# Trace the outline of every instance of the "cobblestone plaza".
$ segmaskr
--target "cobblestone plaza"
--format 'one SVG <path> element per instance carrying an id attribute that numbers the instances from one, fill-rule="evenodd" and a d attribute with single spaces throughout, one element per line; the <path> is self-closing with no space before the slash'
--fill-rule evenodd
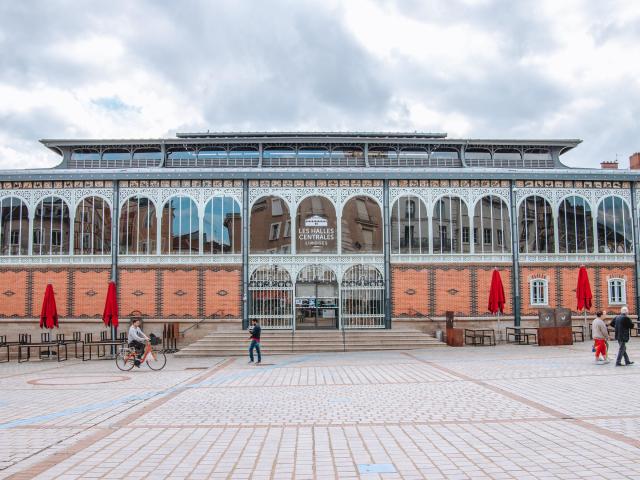
<path id="1" fill-rule="evenodd" d="M 249 366 L 243 358 L 170 358 L 166 370 L 157 373 L 144 368 L 128 373 L 119 372 L 111 361 L 6 363 L 0 365 L 0 478 L 155 478 L 255 478 L 461 478 L 612 478 L 640 478 L 640 405 L 640 369 L 594 364 L 588 342 L 569 347 L 501 346 L 493 348 L 434 348 L 424 350 L 268 357 L 262 367 Z M 640 347 L 636 338 L 629 345 L 632 360 Z"/>

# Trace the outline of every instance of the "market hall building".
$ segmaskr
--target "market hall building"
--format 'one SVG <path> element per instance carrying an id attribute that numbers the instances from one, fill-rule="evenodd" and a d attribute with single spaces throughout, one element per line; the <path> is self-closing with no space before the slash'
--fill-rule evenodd
<path id="1" fill-rule="evenodd" d="M 497 320 L 487 309 L 491 274 L 498 268 L 505 285 L 507 303 L 502 322 L 528 322 L 542 306 L 576 308 L 575 290 L 579 266 L 586 265 L 594 293 L 594 308 L 611 311 L 627 304 L 634 315 L 638 304 L 638 171 L 640 155 L 631 157 L 631 170 L 570 168 L 562 164 L 561 155 L 578 145 L 580 140 L 494 140 L 450 139 L 444 134 L 393 133 L 204 133 L 145 140 L 41 140 L 42 144 L 61 157 L 59 166 L 49 169 L 0 171 L 0 323 L 9 335 L 36 329 L 46 283 L 54 285 L 61 327 L 67 331 L 100 329 L 108 280 L 117 279 L 120 317 L 143 316 L 146 330 L 154 331 L 171 322 L 187 333 L 181 342 L 190 342 L 210 331 L 244 329 L 252 318 L 258 319 L 265 329 L 413 329 L 429 332 L 442 328 L 445 312 L 453 311 L 460 322 L 493 326 Z"/>

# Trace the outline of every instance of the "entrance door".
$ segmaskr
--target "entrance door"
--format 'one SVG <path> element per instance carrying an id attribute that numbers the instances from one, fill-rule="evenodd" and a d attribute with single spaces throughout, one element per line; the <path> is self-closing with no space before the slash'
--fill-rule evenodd
<path id="1" fill-rule="evenodd" d="M 318 265 L 313 265 L 304 268 L 298 276 L 296 284 L 296 300 L 295 311 L 296 329 L 329 329 L 338 328 L 339 322 L 339 290 L 336 275 L 331 269 Z"/>

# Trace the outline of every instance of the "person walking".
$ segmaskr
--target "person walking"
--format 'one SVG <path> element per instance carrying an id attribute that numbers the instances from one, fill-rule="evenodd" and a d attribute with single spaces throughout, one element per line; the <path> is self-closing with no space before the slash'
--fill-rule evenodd
<path id="1" fill-rule="evenodd" d="M 603 319 L 603 311 L 598 311 L 592 325 L 592 334 L 595 345 L 595 358 L 596 364 L 610 363 L 607 356 L 607 351 L 608 329 Z M 603 359 L 599 359 L 601 355 Z"/>
<path id="2" fill-rule="evenodd" d="M 249 354 L 250 359 L 249 364 L 254 363 L 254 355 L 253 351 L 254 347 L 257 353 L 257 360 L 256 364 L 261 364 L 261 353 L 260 346 L 261 328 L 257 320 L 258 319 L 252 319 L 251 323 L 252 323 L 251 327 L 249 328 L 249 332 L 251 335 L 250 339 Z"/>
<path id="3" fill-rule="evenodd" d="M 626 306 L 621 308 L 620 314 L 614 318 L 612 325 L 615 329 L 615 338 L 618 342 L 619 348 L 615 365 L 618 366 L 622 366 L 621 362 L 624 357 L 625 365 L 631 365 L 635 362 L 631 362 L 626 351 L 626 344 L 630 338 L 630 332 L 633 326 L 632 320 L 628 317 L 628 309 Z"/>

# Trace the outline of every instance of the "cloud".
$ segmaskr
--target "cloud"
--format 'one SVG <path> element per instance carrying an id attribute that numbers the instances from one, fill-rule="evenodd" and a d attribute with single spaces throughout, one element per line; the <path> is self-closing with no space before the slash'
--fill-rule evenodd
<path id="1" fill-rule="evenodd" d="M 139 138 L 172 135 L 177 131 L 214 130 L 388 130 L 448 131 L 451 137 L 538 138 L 583 138 L 586 142 L 562 158 L 571 165 L 596 167 L 601 160 L 619 157 L 623 161 L 636 150 L 640 113 L 640 82 L 635 65 L 640 57 L 640 3 L 632 1 L 591 2 L 587 0 L 550 1 L 468 0 L 435 1 L 407 0 L 294 1 L 189 1 L 87 2 L 82 9 L 72 0 L 53 0 L 32 5 L 27 2 L 2 2 L 0 10 L 0 168 L 54 165 L 60 160 L 36 142 L 41 137 Z"/>

